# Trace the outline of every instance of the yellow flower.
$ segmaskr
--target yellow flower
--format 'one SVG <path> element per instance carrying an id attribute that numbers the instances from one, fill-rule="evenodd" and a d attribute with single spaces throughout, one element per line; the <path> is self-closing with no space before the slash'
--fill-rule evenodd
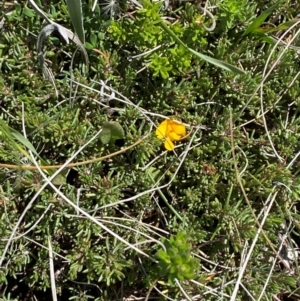
<path id="1" fill-rule="evenodd" d="M 174 145 L 173 141 L 178 141 L 182 139 L 186 134 L 186 130 L 185 125 L 177 121 L 171 119 L 167 119 L 161 123 L 156 130 L 156 134 L 159 140 L 160 139 L 165 139 L 164 144 L 165 148 L 170 151 L 174 149 Z"/>

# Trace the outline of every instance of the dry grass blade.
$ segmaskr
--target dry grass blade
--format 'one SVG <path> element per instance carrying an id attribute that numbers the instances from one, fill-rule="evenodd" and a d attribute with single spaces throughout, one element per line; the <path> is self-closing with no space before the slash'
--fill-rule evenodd
<path id="1" fill-rule="evenodd" d="M 57 301 L 57 295 L 55 279 L 54 264 L 53 256 L 52 245 L 50 236 L 49 235 L 48 240 L 49 255 L 50 279 L 52 295 L 52 299 L 53 301 Z"/>
<path id="2" fill-rule="evenodd" d="M 44 74 L 46 78 L 50 78 L 53 83 L 53 77 L 47 68 L 45 67 L 43 55 L 41 49 L 44 39 L 54 31 L 57 30 L 68 44 L 68 39 L 72 40 L 78 47 L 83 54 L 87 68 L 89 67 L 89 62 L 88 55 L 84 46 L 81 42 L 77 35 L 75 34 L 70 30 L 56 23 L 47 17 L 47 16 L 36 4 L 33 0 L 29 0 L 30 3 L 34 10 L 48 22 L 49 24 L 42 29 L 38 36 L 37 43 L 38 60 L 43 70 L 43 74 Z"/>

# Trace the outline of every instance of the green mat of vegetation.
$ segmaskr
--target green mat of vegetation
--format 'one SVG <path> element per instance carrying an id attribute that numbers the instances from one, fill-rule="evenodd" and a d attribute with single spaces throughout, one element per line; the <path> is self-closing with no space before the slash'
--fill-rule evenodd
<path id="1" fill-rule="evenodd" d="M 300 300 L 298 259 L 300 170 L 299 67 L 299 20 L 300 3 L 291 0 L 285 1 L 210 0 L 204 1 L 96 0 L 4 1 L 0 4 L 0 288 L 0 300 L 128 300 L 242 300 Z"/>

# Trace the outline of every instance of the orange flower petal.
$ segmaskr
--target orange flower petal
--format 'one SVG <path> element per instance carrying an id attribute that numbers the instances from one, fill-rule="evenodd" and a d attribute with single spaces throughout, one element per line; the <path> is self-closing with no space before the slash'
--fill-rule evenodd
<path id="1" fill-rule="evenodd" d="M 163 121 L 157 128 L 156 131 L 156 135 L 158 138 L 159 139 L 163 139 L 167 137 L 168 121 L 169 120 L 167 120 Z"/>
<path id="2" fill-rule="evenodd" d="M 167 137 L 164 143 L 165 148 L 169 151 L 172 151 L 175 147 L 175 146 L 169 137 Z"/>

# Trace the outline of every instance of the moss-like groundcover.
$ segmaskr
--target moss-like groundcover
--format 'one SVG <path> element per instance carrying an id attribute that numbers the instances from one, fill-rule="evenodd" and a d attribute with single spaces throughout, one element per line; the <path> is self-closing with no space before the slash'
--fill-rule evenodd
<path id="1" fill-rule="evenodd" d="M 299 243 L 299 153 L 300 147 L 299 92 L 299 55 L 298 40 L 300 4 L 296 1 L 254 1 L 238 0 L 180 1 L 119 0 L 59 1 L 2 1 L 0 5 L 0 222 L 0 300 L 251 300 L 299 300 L 299 273 L 297 251 Z"/>

